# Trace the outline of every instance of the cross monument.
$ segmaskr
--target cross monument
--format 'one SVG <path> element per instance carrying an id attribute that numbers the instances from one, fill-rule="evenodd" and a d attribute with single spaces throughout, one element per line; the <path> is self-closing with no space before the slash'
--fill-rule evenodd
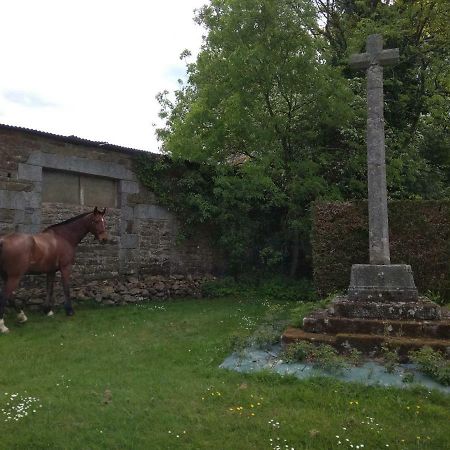
<path id="1" fill-rule="evenodd" d="M 358 264 L 352 265 L 351 281 L 349 291 L 349 297 L 354 300 L 359 299 L 384 301 L 403 300 L 407 297 L 410 301 L 417 299 L 418 294 L 414 282 L 410 266 L 404 265 L 390 265 L 388 214 L 385 151 L 383 83 L 383 67 L 396 64 L 399 60 L 399 49 L 383 49 L 383 40 L 381 34 L 368 35 L 365 53 L 351 55 L 350 60 L 350 67 L 354 69 L 365 69 L 367 76 L 367 149 L 368 171 L 368 202 L 369 224 L 369 247 L 370 265 Z"/>
<path id="2" fill-rule="evenodd" d="M 350 67 L 356 69 L 367 69 L 367 101 L 368 105 L 367 120 L 367 142 L 368 178 L 369 228 L 369 252 L 371 264 L 390 264 L 386 176 L 384 123 L 383 106 L 383 66 L 392 65 L 399 61 L 399 49 L 382 50 L 383 42 L 381 34 L 369 35 L 367 41 L 366 53 L 352 55 L 350 59 Z"/>
<path id="3" fill-rule="evenodd" d="M 382 36 L 378 34 L 367 37 L 367 52 L 350 57 L 350 66 L 356 69 L 365 69 L 367 74 L 367 100 L 368 104 L 367 127 L 369 238 L 370 264 L 356 264 L 352 266 L 348 295 L 336 295 L 328 309 L 315 311 L 303 318 L 302 328 L 289 328 L 283 334 L 282 339 L 284 343 L 303 341 L 331 344 L 341 351 L 348 351 L 349 345 L 370 354 L 378 352 L 383 343 L 394 346 L 405 357 L 410 350 L 426 345 L 448 352 L 450 345 L 448 338 L 450 327 L 450 316 L 446 317 L 439 306 L 425 297 L 419 297 L 410 265 L 390 263 L 388 220 L 383 107 L 383 66 L 392 65 L 399 61 L 399 49 L 383 49 Z"/>

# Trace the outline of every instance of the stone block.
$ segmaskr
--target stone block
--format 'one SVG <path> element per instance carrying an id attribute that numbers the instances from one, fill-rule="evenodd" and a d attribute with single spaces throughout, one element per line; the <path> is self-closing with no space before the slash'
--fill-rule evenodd
<path id="1" fill-rule="evenodd" d="M 422 299 L 416 302 L 394 302 L 390 303 L 386 302 L 365 301 L 352 301 L 344 297 L 338 297 L 332 303 L 330 309 L 332 315 L 350 318 L 385 319 L 388 320 L 437 320 L 441 319 L 441 308 L 436 304 L 426 299 Z"/>
<path id="2" fill-rule="evenodd" d="M 59 154 L 42 153 L 41 161 L 43 167 L 53 169 L 70 171 L 116 179 L 127 180 L 134 180 L 134 173 L 122 165 L 114 162 L 101 161 L 93 159 L 87 157 L 71 156 Z"/>
<path id="3" fill-rule="evenodd" d="M 120 237 L 120 244 L 121 248 L 126 249 L 128 249 L 137 248 L 139 244 L 139 236 L 136 234 L 125 234 Z"/>
<path id="4" fill-rule="evenodd" d="M 140 205 L 135 206 L 134 210 L 136 218 L 141 219 L 153 219 L 157 220 L 166 219 L 172 219 L 173 215 L 168 211 L 160 206 L 154 205 L 142 204 L 138 204 Z"/>
<path id="5" fill-rule="evenodd" d="M 120 211 L 121 219 L 122 220 L 124 221 L 131 220 L 134 218 L 134 208 L 127 206 L 123 205 L 125 206 L 122 206 Z"/>
<path id="6" fill-rule="evenodd" d="M 0 208 L 7 209 L 22 209 L 26 206 L 23 195 L 23 192 L 14 191 L 0 190 Z"/>
<path id="7" fill-rule="evenodd" d="M 18 227 L 18 231 L 23 233 L 34 234 L 39 232 L 40 230 L 40 226 L 35 224 L 20 224 Z"/>
<path id="8" fill-rule="evenodd" d="M 369 334 L 391 336 L 400 336 L 433 338 L 444 339 L 450 339 L 450 319 L 442 317 L 442 320 L 429 321 L 411 320 L 394 320 L 376 319 L 350 318 L 334 316 L 330 315 L 329 310 L 320 310 L 312 313 L 303 319 L 302 329 L 306 332 L 313 333 L 326 333 L 337 334 L 341 333 L 350 334 Z"/>
<path id="9" fill-rule="evenodd" d="M 119 186 L 119 190 L 121 193 L 130 194 L 135 194 L 139 192 L 139 187 L 138 183 L 134 181 L 122 180 L 121 179 Z"/>
<path id="10" fill-rule="evenodd" d="M 323 333 L 311 333 L 298 328 L 287 328 L 282 335 L 282 342 L 284 345 L 302 341 L 307 341 L 316 344 L 327 344 L 333 346 L 340 352 L 348 352 L 348 348 L 355 348 L 366 354 L 373 356 L 379 354 L 383 344 L 387 344 L 391 348 L 395 348 L 400 358 L 400 362 L 408 362 L 408 353 L 413 350 L 417 350 L 425 346 L 430 347 L 441 352 L 448 357 L 450 357 L 450 340 L 419 337 L 420 338 L 405 336 L 389 336 L 373 334 L 363 334 L 341 333 L 334 335 Z"/>
<path id="11" fill-rule="evenodd" d="M 42 180 L 42 166 L 34 165 L 29 164 L 19 163 L 18 168 L 18 178 L 30 181 L 41 182 Z"/>
<path id="12" fill-rule="evenodd" d="M 11 222 L 9 223 L 15 222 L 16 213 L 20 211 L 18 211 L 13 209 L 0 209 L 0 222 Z"/>
<path id="13" fill-rule="evenodd" d="M 11 178 L 5 178 L 7 179 L 0 180 L 0 190 L 13 191 L 24 192 L 28 192 L 33 190 L 33 183 L 28 181 L 19 181 L 15 179 Z"/>
<path id="14" fill-rule="evenodd" d="M 40 209 L 27 209 L 24 214 L 23 223 L 28 224 L 39 226 L 40 226 L 41 222 L 41 213 Z"/>
<path id="15" fill-rule="evenodd" d="M 33 191 L 38 193 L 42 193 L 42 182 L 33 182 Z"/>
<path id="16" fill-rule="evenodd" d="M 136 205 L 139 204 L 155 204 L 157 201 L 156 197 L 154 193 L 149 191 L 144 188 L 143 190 L 138 193 L 130 194 L 129 193 L 128 199 L 128 203 Z"/>
<path id="17" fill-rule="evenodd" d="M 23 196 L 25 207 L 36 209 L 40 208 L 41 204 L 41 194 L 36 192 L 25 192 L 24 191 Z"/>
<path id="18" fill-rule="evenodd" d="M 352 266 L 350 285 L 348 291 L 348 296 L 350 301 L 399 302 L 414 302 L 418 300 L 418 292 L 414 282 L 412 271 L 410 266 L 405 264 L 389 265 L 380 265 L 356 264 Z"/>
<path id="19" fill-rule="evenodd" d="M 31 165 L 42 166 L 43 164 L 43 162 L 42 151 L 38 150 L 40 151 L 34 151 L 30 154 L 28 158 L 27 163 Z"/>

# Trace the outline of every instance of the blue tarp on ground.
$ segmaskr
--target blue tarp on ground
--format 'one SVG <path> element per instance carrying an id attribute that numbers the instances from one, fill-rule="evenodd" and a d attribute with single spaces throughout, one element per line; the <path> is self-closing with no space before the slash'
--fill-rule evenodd
<path id="1" fill-rule="evenodd" d="M 328 376 L 342 381 L 362 383 L 366 385 L 387 386 L 402 388 L 409 388 L 415 386 L 421 386 L 430 389 L 435 389 L 450 394 L 450 387 L 441 385 L 417 370 L 414 364 L 399 364 L 393 373 L 387 373 L 385 367 L 377 362 L 369 361 L 357 367 L 344 368 L 340 373 L 329 373 L 313 366 L 312 364 L 296 363 L 286 363 L 280 358 L 281 346 L 275 346 L 267 351 L 250 348 L 238 353 L 234 353 L 225 359 L 219 367 L 245 373 L 251 373 L 266 370 L 283 375 L 292 375 L 302 379 L 318 376 Z M 404 382 L 405 375 L 409 376 L 413 374 L 413 382 Z"/>

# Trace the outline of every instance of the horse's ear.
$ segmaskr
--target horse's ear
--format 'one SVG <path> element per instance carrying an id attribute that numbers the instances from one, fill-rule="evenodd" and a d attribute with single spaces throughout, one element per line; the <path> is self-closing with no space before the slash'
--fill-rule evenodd
<path id="1" fill-rule="evenodd" d="M 99 212 L 97 206 L 95 206 L 94 210 L 94 214 L 100 213 Z"/>
<path id="2" fill-rule="evenodd" d="M 106 211 L 106 206 L 101 213 L 103 215 L 105 215 Z"/>

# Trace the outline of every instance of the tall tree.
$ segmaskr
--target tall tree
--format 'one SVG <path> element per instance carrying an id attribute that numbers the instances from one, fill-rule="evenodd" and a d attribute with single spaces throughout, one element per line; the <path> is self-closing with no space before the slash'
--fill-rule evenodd
<path id="1" fill-rule="evenodd" d="M 450 129 L 450 27 L 450 3 L 446 0 L 378 0 L 363 2 L 352 0 L 314 0 L 323 25 L 315 31 L 324 37 L 330 45 L 333 56 L 332 61 L 334 65 L 345 67 L 349 53 L 363 50 L 367 34 L 382 33 L 389 47 L 399 47 L 401 59 L 400 64 L 386 71 L 385 81 L 387 153 L 389 191 L 395 197 L 439 198 L 450 195 Z M 361 87 L 362 79 L 347 71 L 348 76 L 357 95 L 363 94 Z M 355 133 L 351 133 L 349 144 L 354 141 Z M 358 126 L 357 131 L 361 134 L 362 129 Z"/>
<path id="2" fill-rule="evenodd" d="M 339 69 L 328 64 L 328 54 L 325 40 L 312 34 L 311 30 L 317 28 L 315 8 L 308 0 L 213 0 L 198 12 L 196 19 L 207 31 L 202 48 L 195 63 L 188 65 L 188 82 L 175 93 L 175 101 L 170 101 L 168 93 L 164 93 L 159 97 L 162 108 L 161 115 L 166 121 L 165 126 L 158 131 L 164 150 L 172 156 L 202 162 L 218 164 L 234 164 L 238 178 L 217 178 L 216 192 L 224 209 L 232 208 L 240 190 L 260 193 L 260 201 L 273 205 L 270 212 L 261 206 L 258 219 L 273 222 L 269 216 L 275 212 L 279 215 L 278 228 L 284 236 L 283 250 L 291 262 L 290 273 L 296 274 L 301 249 L 308 240 L 308 213 L 310 201 L 321 195 L 338 195 L 328 183 L 322 166 L 327 160 L 321 147 L 330 143 L 337 134 L 338 127 L 347 122 L 351 114 L 349 106 L 350 92 L 340 74 Z M 255 195 L 246 200 L 255 202 Z"/>

